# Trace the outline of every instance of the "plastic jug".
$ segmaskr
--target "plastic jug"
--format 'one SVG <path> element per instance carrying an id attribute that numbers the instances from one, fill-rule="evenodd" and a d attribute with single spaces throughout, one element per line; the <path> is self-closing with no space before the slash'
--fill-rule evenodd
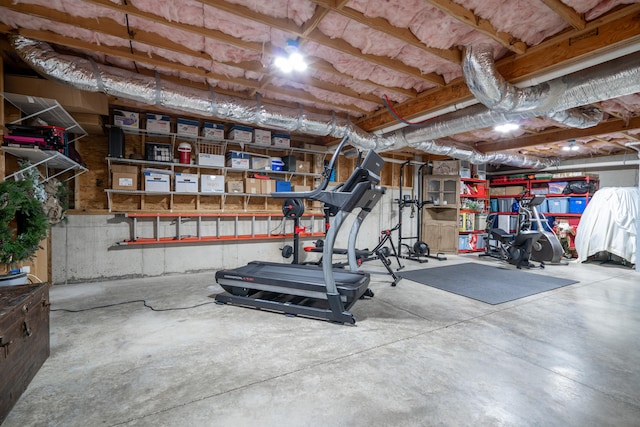
<path id="1" fill-rule="evenodd" d="M 181 142 L 178 147 L 179 157 L 179 162 L 182 164 L 190 164 L 191 162 L 191 154 L 192 148 L 190 144 L 185 142 Z"/>

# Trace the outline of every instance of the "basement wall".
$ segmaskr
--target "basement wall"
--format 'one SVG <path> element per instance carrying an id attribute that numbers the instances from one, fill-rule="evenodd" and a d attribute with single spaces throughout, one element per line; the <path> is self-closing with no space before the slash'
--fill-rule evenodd
<path id="1" fill-rule="evenodd" d="M 59 224 L 51 228 L 52 262 L 52 281 L 54 285 L 132 277 L 154 276 L 202 271 L 215 271 L 222 268 L 234 268 L 255 260 L 279 262 L 292 262 L 281 257 L 281 247 L 293 244 L 292 238 L 273 240 L 245 241 L 231 241 L 208 243 L 113 246 L 117 243 L 130 238 L 130 220 L 117 219 L 115 214 L 100 215 L 70 215 L 67 223 Z M 357 247 L 371 249 L 377 244 L 380 231 L 395 226 L 398 219 L 397 202 L 398 190 L 389 190 L 361 226 Z M 403 236 L 416 236 L 416 219 L 410 219 L 410 208 L 403 210 Z M 350 227 L 356 215 L 352 214 L 347 218 L 336 241 L 336 247 L 346 248 Z M 318 237 L 301 240 L 300 262 L 318 260 L 321 254 L 306 254 L 301 246 L 311 246 Z M 153 237 L 152 221 L 138 224 L 138 236 Z M 194 224 L 185 223 L 181 229 L 181 234 L 195 234 Z M 165 226 L 164 235 L 173 236 L 176 226 Z M 323 230 L 322 218 L 319 214 L 315 230 Z M 265 233 L 267 228 L 265 223 L 261 223 L 255 233 Z M 286 232 L 291 233 L 293 229 L 293 221 L 287 219 Z M 226 233 L 233 234 L 233 223 L 225 223 Z M 279 226 L 279 221 L 271 220 L 271 230 Z M 250 233 L 250 229 L 245 227 L 238 233 Z M 397 245 L 397 232 L 392 236 Z M 347 258 L 335 256 L 334 260 Z"/>
<path id="2" fill-rule="evenodd" d="M 280 250 L 286 244 L 292 245 L 292 239 L 192 244 L 166 244 L 142 246 L 113 246 L 117 243 L 130 238 L 130 220 L 118 220 L 115 214 L 100 215 L 70 215 L 68 222 L 56 225 L 51 230 L 52 284 L 61 284 L 131 277 L 156 276 L 201 271 L 215 271 L 222 268 L 233 268 L 255 260 L 279 262 L 291 262 L 282 257 Z M 358 248 L 372 248 L 377 244 L 380 231 L 394 226 L 398 220 L 398 189 L 388 191 L 363 224 L 358 241 Z M 638 165 L 628 165 L 604 169 L 584 169 L 586 173 L 599 174 L 600 188 L 638 186 Z M 410 218 L 411 209 L 403 209 L 403 233 L 404 237 L 416 235 L 416 218 Z M 346 247 L 349 230 L 355 215 L 349 215 L 336 241 L 336 247 Z M 138 236 L 153 237 L 153 232 L 148 221 L 139 225 Z M 300 250 L 300 262 L 317 260 L 320 254 L 308 254 Z M 195 234 L 192 224 L 185 223 L 181 230 L 183 234 Z M 610 157 L 606 161 L 634 160 L 633 155 Z M 175 226 L 165 226 L 162 235 L 173 235 Z M 312 245 L 317 238 L 304 239 L 301 246 Z M 285 232 L 290 233 L 293 227 L 292 221 L 287 220 Z M 255 233 L 266 233 L 266 224 L 261 224 Z M 315 226 L 315 230 L 321 230 L 321 216 L 317 216 L 319 221 Z M 271 224 L 271 229 L 276 228 L 279 222 L 274 220 Z M 250 233 L 246 226 L 238 233 Z M 423 236 L 423 240 L 429 245 L 429 236 Z M 392 240 L 397 245 L 397 231 Z"/>

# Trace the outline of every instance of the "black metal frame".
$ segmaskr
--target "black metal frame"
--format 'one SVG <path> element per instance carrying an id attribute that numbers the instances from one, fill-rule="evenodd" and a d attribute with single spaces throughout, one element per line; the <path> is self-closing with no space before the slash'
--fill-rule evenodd
<path id="1" fill-rule="evenodd" d="M 407 161 L 401 164 L 400 170 L 399 199 L 397 200 L 399 212 L 398 242 L 398 249 L 401 253 L 404 246 L 407 251 L 407 255 L 398 254 L 402 258 L 423 263 L 429 262 L 427 258 L 437 259 L 435 260 L 443 261 L 447 259 L 442 252 L 432 256 L 429 251 L 426 254 L 417 252 L 409 244 L 403 243 L 403 240 L 415 240 L 414 244 L 418 244 L 422 242 L 422 210 L 424 206 L 433 202 L 423 200 L 423 182 L 424 174 L 423 170 L 428 164 L 421 164 L 418 170 L 418 182 L 417 191 L 418 195 L 412 199 L 406 199 L 403 194 L 404 168 L 412 162 Z M 416 210 L 417 235 L 413 236 L 402 236 L 402 216 L 403 210 L 407 205 Z"/>
<path id="2" fill-rule="evenodd" d="M 333 249 L 336 236 L 347 215 L 355 209 L 368 213 L 378 202 L 386 190 L 378 185 L 380 181 L 379 173 L 385 161 L 374 152 L 370 150 L 362 164 L 356 168 L 349 179 L 341 186 L 333 190 L 326 190 L 331 172 L 335 165 L 340 151 L 347 141 L 344 137 L 323 174 L 323 181 L 318 188 L 309 192 L 286 192 L 272 193 L 272 197 L 287 198 L 305 198 L 320 201 L 337 209 L 331 228 L 327 233 L 323 250 L 323 259 L 328 260 L 320 268 L 296 264 L 278 264 L 281 274 L 269 272 L 273 277 L 249 277 L 246 270 L 238 269 L 223 270 L 216 272 L 216 280 L 227 292 L 214 296 L 217 302 L 265 309 L 292 315 L 299 315 L 342 323 L 355 323 L 355 318 L 348 310 L 359 299 L 364 296 L 374 296 L 368 288 L 369 275 L 362 272 L 338 269 L 334 271 L 332 264 Z M 346 276 L 352 284 L 351 292 L 347 294 L 335 278 L 335 274 Z M 305 284 L 292 279 L 284 280 L 280 277 L 288 274 L 310 282 Z M 350 239 L 348 252 L 355 252 L 355 248 Z M 315 290 L 311 292 L 303 288 L 311 283 Z M 260 283 L 262 279 L 274 284 Z M 256 265 L 271 263 L 252 262 Z M 319 270 L 322 278 L 318 280 Z M 316 307 L 323 303 L 325 307 Z M 236 292 L 239 288 L 244 292 Z M 286 301 L 280 301 L 284 296 Z"/>

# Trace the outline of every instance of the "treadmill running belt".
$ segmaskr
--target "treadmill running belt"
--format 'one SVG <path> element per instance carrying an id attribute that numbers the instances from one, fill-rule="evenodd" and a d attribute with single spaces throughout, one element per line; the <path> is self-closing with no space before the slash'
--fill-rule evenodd
<path id="1" fill-rule="evenodd" d="M 248 286 L 252 288 L 273 290 L 277 288 L 287 288 L 292 294 L 301 294 L 316 293 L 323 296 L 326 292 L 322 268 L 314 266 L 291 264 L 271 263 L 255 261 L 240 267 L 216 272 L 216 281 L 222 285 L 227 285 L 241 287 Z M 349 301 L 359 298 L 368 286 L 370 279 L 368 274 L 360 272 L 353 272 L 341 269 L 334 269 L 333 273 L 339 293 Z"/>

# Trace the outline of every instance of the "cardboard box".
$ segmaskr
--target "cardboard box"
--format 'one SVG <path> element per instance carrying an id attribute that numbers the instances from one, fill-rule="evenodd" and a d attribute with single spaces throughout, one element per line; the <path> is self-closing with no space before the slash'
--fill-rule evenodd
<path id="1" fill-rule="evenodd" d="M 238 169 L 249 169 L 250 159 L 250 154 L 248 153 L 237 151 L 230 151 L 226 153 L 226 166 L 231 168 Z"/>
<path id="2" fill-rule="evenodd" d="M 197 137 L 199 128 L 199 122 L 195 120 L 191 120 L 182 118 L 177 119 L 177 134 L 184 136 L 190 136 Z"/>
<path id="3" fill-rule="evenodd" d="M 241 181 L 228 181 L 227 184 L 227 192 L 230 193 L 244 193 L 244 183 Z"/>
<path id="4" fill-rule="evenodd" d="M 452 160 L 450 161 L 433 161 L 433 170 L 432 175 L 459 175 L 459 160 Z"/>
<path id="5" fill-rule="evenodd" d="M 296 167 L 295 171 L 301 173 L 310 173 L 311 171 L 311 162 L 309 161 L 297 161 L 296 163 Z"/>
<path id="6" fill-rule="evenodd" d="M 251 143 L 253 140 L 253 129 L 249 127 L 243 126 L 233 126 L 230 130 L 228 135 L 228 139 L 239 142 L 244 142 Z"/>
<path id="7" fill-rule="evenodd" d="M 210 192 L 219 193 L 223 193 L 225 188 L 224 183 L 224 176 L 220 175 L 201 175 L 200 178 L 201 180 L 200 191 L 204 193 L 212 193 Z"/>
<path id="8" fill-rule="evenodd" d="M 502 196 L 506 194 L 505 191 L 505 187 L 491 187 L 490 190 L 490 196 Z"/>
<path id="9" fill-rule="evenodd" d="M 275 147 L 290 147 L 290 138 L 288 135 L 282 134 L 273 134 L 271 140 L 271 145 Z"/>
<path id="10" fill-rule="evenodd" d="M 254 178 L 246 178 L 244 182 L 244 188 L 245 186 L 244 192 L 248 194 L 260 194 L 261 192 L 261 182 L 262 180 Z"/>
<path id="11" fill-rule="evenodd" d="M 113 110 L 114 115 L 113 118 L 113 124 L 120 127 L 127 128 L 133 128 L 138 129 L 140 124 L 139 115 L 138 113 L 122 110 Z"/>
<path id="12" fill-rule="evenodd" d="M 224 125 L 222 124 L 213 123 L 209 122 L 205 122 L 202 129 L 202 136 L 204 139 L 215 140 L 224 140 Z"/>
<path id="13" fill-rule="evenodd" d="M 148 114 L 146 116 L 146 130 L 151 131 L 165 133 L 171 133 L 171 126 L 170 117 L 166 115 Z"/>
<path id="14" fill-rule="evenodd" d="M 144 187 L 145 191 L 152 192 L 170 192 L 170 174 L 165 174 L 150 172 L 144 172 Z"/>
<path id="15" fill-rule="evenodd" d="M 199 165 L 219 167 L 225 167 L 225 155 L 219 155 L 203 153 L 199 153 L 197 156 L 197 164 Z"/>
<path id="16" fill-rule="evenodd" d="M 302 185 L 293 185 L 292 187 L 292 191 L 297 192 L 306 192 L 311 191 L 311 187 L 310 186 Z"/>
<path id="17" fill-rule="evenodd" d="M 505 195 L 511 195 L 509 196 L 520 195 L 525 189 L 525 187 L 520 185 L 515 185 L 517 186 L 508 186 L 504 187 L 505 191 Z"/>
<path id="18" fill-rule="evenodd" d="M 84 113 L 73 113 L 71 114 L 74 119 L 82 128 L 85 131 L 89 134 L 100 135 L 104 133 L 103 123 L 102 116 L 96 114 Z M 76 129 L 69 129 L 69 132 L 74 133 L 76 132 Z M 6 121 L 10 122 L 11 120 Z"/>
<path id="19" fill-rule="evenodd" d="M 271 132 L 266 130 L 259 129 L 255 129 L 254 132 L 254 142 L 256 145 L 269 146 L 271 145 Z"/>
<path id="20" fill-rule="evenodd" d="M 262 170 L 271 170 L 271 158 L 267 157 L 260 157 L 252 156 L 251 159 L 251 169 Z"/>
<path id="21" fill-rule="evenodd" d="M 87 113 L 108 116 L 109 112 L 108 96 L 102 93 L 90 92 L 82 91 L 71 86 L 40 78 L 6 75 L 4 78 L 4 91 L 8 93 L 13 93 L 58 100 L 56 101 L 67 111 L 71 113 Z"/>
<path id="22" fill-rule="evenodd" d="M 134 166 L 117 164 L 111 164 L 112 180 L 112 189 L 121 190 L 138 190 L 138 167 Z"/>
<path id="23" fill-rule="evenodd" d="M 260 185 L 260 189 L 261 189 L 260 193 L 265 194 L 269 194 L 276 191 L 276 186 L 277 182 L 272 180 L 261 179 Z"/>
<path id="24" fill-rule="evenodd" d="M 175 192 L 184 193 L 198 193 L 198 174 L 175 173 Z"/>

